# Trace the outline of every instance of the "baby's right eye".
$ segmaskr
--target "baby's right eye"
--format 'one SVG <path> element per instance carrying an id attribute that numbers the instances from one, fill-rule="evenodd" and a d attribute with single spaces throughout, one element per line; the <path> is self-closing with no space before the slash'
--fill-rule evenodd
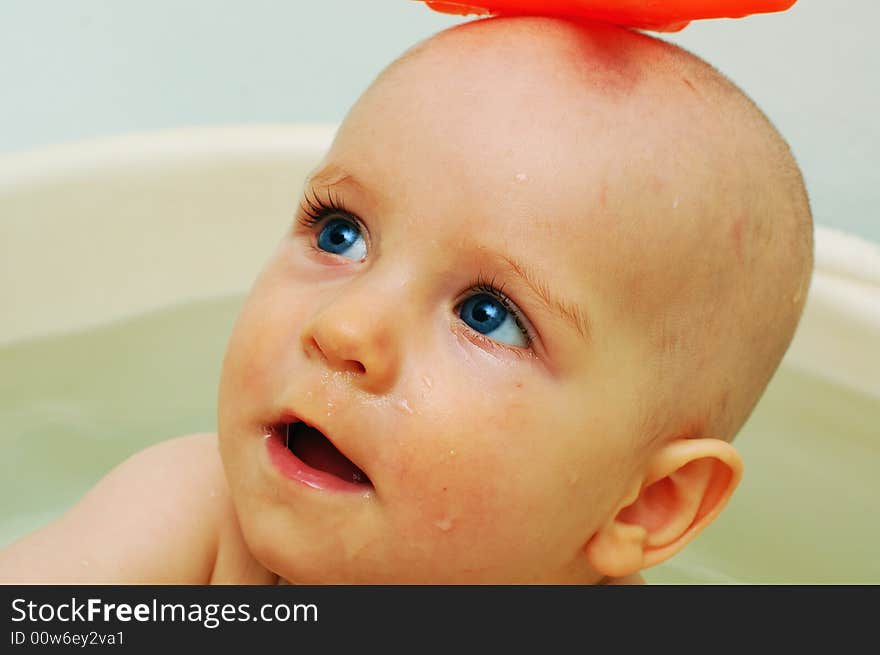
<path id="1" fill-rule="evenodd" d="M 316 249 L 333 254 L 338 254 L 355 261 L 363 261 L 366 256 L 367 246 L 360 224 L 353 214 L 347 210 L 337 197 L 328 191 L 325 198 L 310 188 L 304 195 L 296 221 L 310 233 L 314 231 L 315 226 L 319 226 Z"/>
<path id="2" fill-rule="evenodd" d="M 337 215 L 331 218 L 323 225 L 318 234 L 317 241 L 318 248 L 327 252 L 341 255 L 354 261 L 362 261 L 366 256 L 366 244 L 357 224 L 350 220 Z"/>

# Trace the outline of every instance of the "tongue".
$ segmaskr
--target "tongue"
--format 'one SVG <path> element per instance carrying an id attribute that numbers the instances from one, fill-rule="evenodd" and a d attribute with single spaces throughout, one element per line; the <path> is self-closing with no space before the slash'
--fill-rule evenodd
<path id="1" fill-rule="evenodd" d="M 357 466 L 343 455 L 321 432 L 302 423 L 290 427 L 289 449 L 304 462 L 313 468 L 327 472 L 348 482 L 359 484 L 369 484 L 369 479 Z"/>

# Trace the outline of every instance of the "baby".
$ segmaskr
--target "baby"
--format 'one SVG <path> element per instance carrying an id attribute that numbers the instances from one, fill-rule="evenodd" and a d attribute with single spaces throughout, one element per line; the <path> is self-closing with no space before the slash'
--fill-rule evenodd
<path id="1" fill-rule="evenodd" d="M 558 19 L 523 17 L 473 21 L 443 32 L 411 49 L 382 73 L 351 109 L 323 161 L 307 180 L 296 219 L 253 286 L 229 342 L 219 388 L 218 433 L 176 438 L 140 452 L 116 468 L 60 519 L 0 552 L 0 580 L 11 582 L 96 583 L 636 583 L 640 572 L 675 555 L 719 515 L 741 478 L 742 462 L 731 441 L 753 409 L 792 339 L 805 299 L 812 269 L 812 223 L 802 178 L 787 145 L 753 103 L 709 65 L 676 47 L 628 29 Z"/>

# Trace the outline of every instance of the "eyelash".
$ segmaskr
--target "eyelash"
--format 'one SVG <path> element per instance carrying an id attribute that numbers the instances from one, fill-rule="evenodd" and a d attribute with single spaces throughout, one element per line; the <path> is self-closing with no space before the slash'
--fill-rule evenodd
<path id="1" fill-rule="evenodd" d="M 297 222 L 301 225 L 307 228 L 311 228 L 317 223 L 328 215 L 335 213 L 339 213 L 353 216 L 353 214 L 344 208 L 343 204 L 339 201 L 338 197 L 334 197 L 329 189 L 327 192 L 327 198 L 323 199 L 319 198 L 316 192 L 312 190 L 306 192 L 300 205 L 301 211 L 297 217 Z"/>
<path id="2" fill-rule="evenodd" d="M 342 214 L 352 219 L 362 229 L 360 222 L 354 219 L 354 214 L 345 208 L 343 203 L 327 189 L 326 199 L 320 198 L 314 190 L 310 190 L 304 196 L 296 219 L 298 224 L 309 230 L 327 216 L 333 214 Z M 526 348 L 531 347 L 534 342 L 535 338 L 530 329 L 513 303 L 503 291 L 503 284 L 499 287 L 495 285 L 494 277 L 490 280 L 486 279 L 480 271 L 477 277 L 468 287 L 474 290 L 485 293 L 496 298 L 513 318 L 518 328 L 526 339 Z M 484 335 L 477 333 L 480 338 L 511 351 L 515 354 L 523 357 L 527 356 L 522 347 L 511 346 L 490 339 Z"/>

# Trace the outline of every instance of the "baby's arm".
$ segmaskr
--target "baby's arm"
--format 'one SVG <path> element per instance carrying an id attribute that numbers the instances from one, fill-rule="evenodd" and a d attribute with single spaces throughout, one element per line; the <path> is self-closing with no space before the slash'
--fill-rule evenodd
<path id="1" fill-rule="evenodd" d="M 237 529 L 214 435 L 193 435 L 164 442 L 136 454 L 115 468 L 84 496 L 82 500 L 55 522 L 19 540 L 0 552 L 0 583 L 206 584 L 212 580 L 222 535 L 228 535 L 230 523 Z"/>

